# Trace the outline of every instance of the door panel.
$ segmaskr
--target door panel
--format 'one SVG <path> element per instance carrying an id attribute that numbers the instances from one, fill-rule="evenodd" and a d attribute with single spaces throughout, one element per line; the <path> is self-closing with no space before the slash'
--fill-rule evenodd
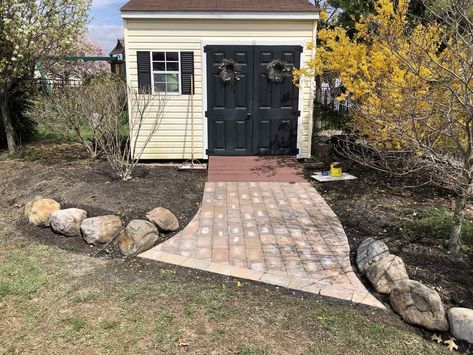
<path id="1" fill-rule="evenodd" d="M 292 68 L 300 66 L 300 54 L 303 48 L 299 46 L 206 46 L 205 51 L 207 55 L 207 78 L 208 102 L 207 106 L 208 132 L 208 155 L 297 155 L 297 121 L 300 113 L 298 108 L 299 90 L 292 82 L 292 77 L 287 77 L 282 83 L 274 83 L 268 79 L 267 70 L 268 64 L 275 59 L 280 59 L 289 63 Z M 240 66 L 240 80 L 235 83 L 226 84 L 219 77 L 220 70 L 219 65 L 224 58 L 230 58 L 236 61 Z"/>
<path id="2" fill-rule="evenodd" d="M 254 50 L 252 46 L 208 46 L 204 49 L 207 53 L 207 74 L 208 96 L 208 106 L 207 110 L 209 139 L 208 150 L 208 155 L 253 155 L 252 138 L 252 123 L 249 114 L 252 110 L 253 68 L 253 58 Z M 224 58 L 235 60 L 239 64 L 240 80 L 235 83 L 224 83 L 219 76 L 220 71 L 219 65 Z"/>
<path id="3" fill-rule="evenodd" d="M 255 57 L 259 60 L 255 65 L 255 74 L 253 120 L 253 131 L 259 133 L 254 135 L 253 143 L 255 155 L 294 155 L 298 153 L 297 148 L 297 123 L 300 113 L 298 108 L 299 94 L 299 90 L 292 82 L 292 76 L 286 77 L 283 82 L 279 83 L 272 82 L 268 79 L 267 70 L 268 65 L 275 59 L 280 59 L 290 64 L 292 69 L 300 66 L 300 56 L 302 49 L 300 46 L 255 46 Z"/>

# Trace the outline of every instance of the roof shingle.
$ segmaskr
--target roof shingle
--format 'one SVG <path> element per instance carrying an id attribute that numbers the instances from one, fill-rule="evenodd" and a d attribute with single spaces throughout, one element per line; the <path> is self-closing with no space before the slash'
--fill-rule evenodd
<path id="1" fill-rule="evenodd" d="M 121 11 L 162 11 L 183 12 L 187 11 L 204 12 L 292 12 L 296 13 L 305 12 L 314 12 L 320 10 L 307 0 L 131 0 L 121 8 Z"/>

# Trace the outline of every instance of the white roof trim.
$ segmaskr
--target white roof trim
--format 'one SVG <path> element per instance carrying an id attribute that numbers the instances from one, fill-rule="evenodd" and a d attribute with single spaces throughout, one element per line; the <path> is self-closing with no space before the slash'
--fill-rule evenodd
<path id="1" fill-rule="evenodd" d="M 178 12 L 168 11 L 122 11 L 120 16 L 124 19 L 269 19 L 267 20 L 273 19 L 280 20 L 284 19 L 289 20 L 319 20 L 319 11 L 309 12 L 227 12 L 213 11 L 209 12 L 199 11 L 182 11 Z"/>

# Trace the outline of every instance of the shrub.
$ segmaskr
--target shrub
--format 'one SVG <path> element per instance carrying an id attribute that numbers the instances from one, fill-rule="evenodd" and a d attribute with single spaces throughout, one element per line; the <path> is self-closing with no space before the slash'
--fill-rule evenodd
<path id="1" fill-rule="evenodd" d="M 394 224 L 394 227 L 400 231 L 402 236 L 412 240 L 423 240 L 436 241 L 434 240 L 446 241 L 449 239 L 450 233 L 453 223 L 453 215 L 449 210 L 441 206 L 433 206 L 414 211 L 412 210 L 406 211 L 406 215 L 409 214 L 413 219 L 409 219 L 403 220 Z M 465 220 L 462 227 L 462 240 L 467 248 L 473 247 L 473 221 Z"/>

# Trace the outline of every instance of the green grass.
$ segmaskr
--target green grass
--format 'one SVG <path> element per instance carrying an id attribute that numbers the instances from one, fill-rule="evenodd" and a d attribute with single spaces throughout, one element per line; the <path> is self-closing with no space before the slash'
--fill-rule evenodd
<path id="1" fill-rule="evenodd" d="M 448 241 L 453 223 L 452 213 L 447 209 L 441 206 L 433 206 L 417 210 L 408 209 L 402 212 L 406 219 L 393 224 L 393 227 L 398 230 L 404 238 L 415 240 L 428 240 L 436 243 Z M 473 222 L 465 219 L 462 226 L 462 233 L 461 237 L 463 243 L 466 248 L 473 248 Z"/>
<path id="2" fill-rule="evenodd" d="M 176 269 L 151 263 L 148 267 L 131 261 L 96 259 L 78 255 L 50 246 L 43 246 L 34 242 L 9 238 L 0 242 L 0 278 L 3 292 L 0 303 L 0 313 L 4 321 L 0 323 L 0 353 L 47 353 L 54 349 L 59 353 L 74 353 L 82 349 L 86 352 L 123 354 L 146 353 L 175 354 L 179 352 L 257 354 L 287 353 L 296 354 L 431 354 L 444 352 L 445 348 L 426 340 L 420 332 L 403 324 L 388 312 L 365 310 L 347 305 L 334 304 L 312 297 L 307 298 L 279 292 L 273 287 L 248 283 L 236 287 L 234 279 L 197 274 L 185 269 Z"/>
<path id="3" fill-rule="evenodd" d="M 269 355 L 270 353 L 265 349 L 257 346 L 249 345 L 247 346 L 245 346 L 242 350 L 237 353 L 240 355 Z"/>
<path id="4" fill-rule="evenodd" d="M 75 303 L 86 303 L 90 302 L 94 300 L 98 297 L 98 294 L 96 292 L 92 291 L 81 291 L 83 292 L 78 292 L 73 295 L 72 297 L 72 301 Z"/>
<path id="5" fill-rule="evenodd" d="M 49 280 L 48 276 L 45 274 L 40 265 L 35 258 L 28 255 L 22 249 L 14 251 L 15 253 L 6 256 L 6 258 L 0 262 L 0 302 L 9 295 L 19 295 L 23 297 L 30 297 L 37 293 L 42 287 L 48 284 Z"/>

